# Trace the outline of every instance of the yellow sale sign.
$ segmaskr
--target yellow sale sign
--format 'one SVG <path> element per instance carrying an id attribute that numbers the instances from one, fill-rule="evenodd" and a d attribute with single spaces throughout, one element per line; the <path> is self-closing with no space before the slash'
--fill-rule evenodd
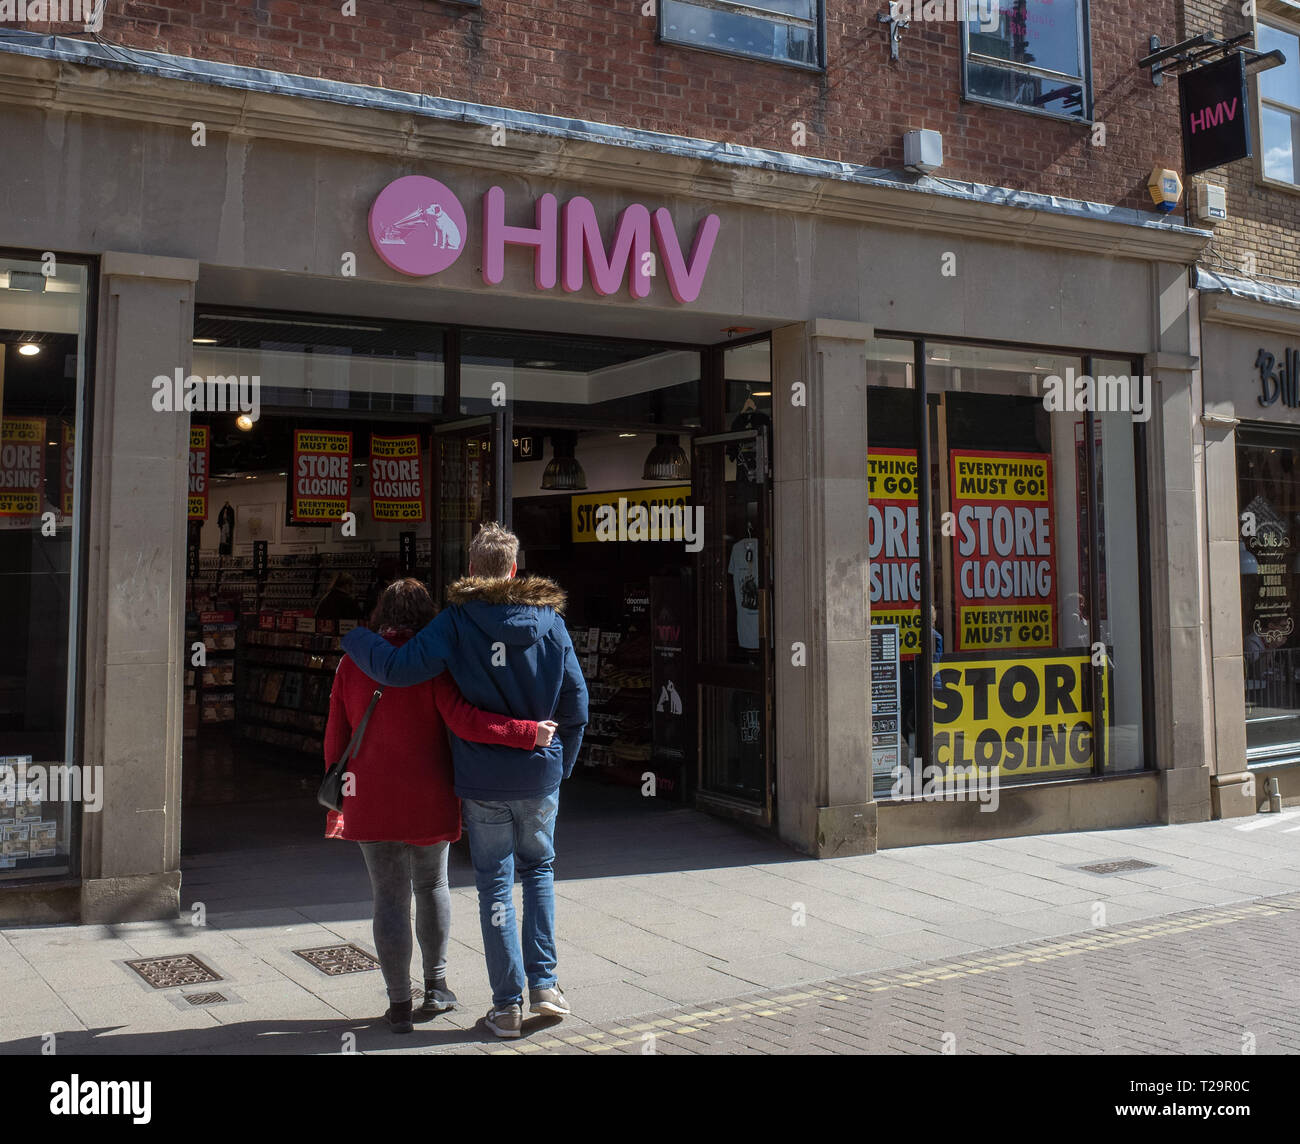
<path id="1" fill-rule="evenodd" d="M 6 418 L 0 426 L 0 516 L 32 516 L 40 513 L 42 504 L 42 487 L 44 474 L 45 418 Z"/>
<path id="2" fill-rule="evenodd" d="M 1098 733 L 1105 751 L 1108 719 L 1109 663 L 1099 668 L 1101 703 L 1094 703 L 1094 670 L 1088 649 L 1042 652 L 1022 651 L 1014 658 L 990 658 L 974 655 L 942 660 L 934 668 L 933 713 L 933 763 L 948 772 L 969 767 L 995 768 L 1000 781 L 1091 772 Z"/>

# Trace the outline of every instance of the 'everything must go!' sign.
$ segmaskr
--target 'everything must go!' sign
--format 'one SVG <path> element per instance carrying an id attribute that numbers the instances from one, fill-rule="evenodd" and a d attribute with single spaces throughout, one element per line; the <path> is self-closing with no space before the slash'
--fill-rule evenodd
<path id="1" fill-rule="evenodd" d="M 289 476 L 289 524 L 321 524 L 339 522 L 350 508 L 351 480 L 352 432 L 297 430 L 294 434 L 293 464 Z"/>

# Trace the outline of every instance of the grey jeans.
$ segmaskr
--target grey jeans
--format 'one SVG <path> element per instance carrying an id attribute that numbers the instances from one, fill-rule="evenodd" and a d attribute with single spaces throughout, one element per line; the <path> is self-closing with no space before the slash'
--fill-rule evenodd
<path id="1" fill-rule="evenodd" d="M 451 904 L 447 874 L 448 842 L 422 847 L 401 842 L 359 842 L 372 885 L 374 905 L 373 930 L 375 944 L 390 1003 L 412 1000 L 410 968 L 412 951 L 410 904 L 413 893 L 416 904 L 416 937 L 421 951 L 426 982 L 444 974 L 449 936 Z"/>

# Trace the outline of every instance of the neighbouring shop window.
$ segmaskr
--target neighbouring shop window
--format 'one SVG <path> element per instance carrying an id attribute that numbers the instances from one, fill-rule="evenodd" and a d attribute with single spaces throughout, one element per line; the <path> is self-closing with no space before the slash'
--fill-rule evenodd
<path id="1" fill-rule="evenodd" d="M 869 589 L 873 624 L 896 625 L 900 634 L 901 766 L 995 767 L 1001 784 L 1140 770 L 1145 764 L 1143 722 L 1144 570 L 1140 561 L 1137 439 L 1132 409 L 1100 413 L 1051 407 L 1045 396 L 1061 380 L 1124 378 L 1138 388 L 1131 363 L 989 347 L 925 344 L 924 450 L 918 450 L 915 343 L 900 340 L 872 342 L 868 358 L 868 507 Z M 895 786 L 881 749 L 874 770 L 876 797 L 885 797 Z M 932 659 L 929 685 L 922 686 L 926 632 Z M 890 728 L 881 724 L 881 747 L 891 747 Z M 928 479 L 929 531 L 924 517 Z"/>
<path id="2" fill-rule="evenodd" d="M 963 38 L 963 91 L 966 98 L 990 101 L 1074 119 L 1091 118 L 1087 0 L 1023 0 L 995 5 L 973 0 L 968 17 L 961 22 Z"/>
<path id="3" fill-rule="evenodd" d="M 1300 183 L 1300 175 L 1297 168 L 1297 145 L 1300 140 L 1300 34 L 1287 27 L 1262 22 L 1258 23 L 1257 46 L 1261 52 L 1280 50 L 1285 56 L 1285 64 L 1259 73 L 1259 118 L 1262 141 L 1261 158 L 1264 177 L 1294 184 Z"/>
<path id="4" fill-rule="evenodd" d="M 0 610 L 0 880 L 71 872 L 76 848 L 74 803 L 95 811 L 103 798 L 102 773 L 76 757 L 75 617 L 80 586 L 78 574 L 83 496 L 78 476 L 78 451 L 85 429 L 83 422 L 89 279 L 88 267 L 48 256 L 44 262 L 0 258 L 0 595 L 4 602 Z"/>
<path id="5" fill-rule="evenodd" d="M 815 68 L 822 67 L 822 0 L 754 0 L 747 2 L 732 0 L 661 0 L 660 40 L 688 46 Z"/>
<path id="6" fill-rule="evenodd" d="M 1241 524 L 1240 557 L 1247 748 L 1248 763 L 1285 762 L 1300 760 L 1300 634 L 1298 627 L 1297 593 L 1300 589 L 1300 443 L 1291 436 L 1244 430 L 1239 431 L 1237 455 L 1238 497 Z"/>

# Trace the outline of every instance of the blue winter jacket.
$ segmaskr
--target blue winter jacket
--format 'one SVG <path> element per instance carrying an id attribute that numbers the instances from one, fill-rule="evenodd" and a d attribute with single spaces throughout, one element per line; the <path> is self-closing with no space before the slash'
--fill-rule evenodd
<path id="1" fill-rule="evenodd" d="M 384 685 L 403 686 L 423 682 L 448 669 L 468 702 L 480 708 L 522 719 L 556 721 L 560 727 L 549 748 L 528 751 L 499 745 L 465 741 L 450 732 L 457 796 L 486 801 L 501 801 L 540 797 L 553 793 L 572 772 L 588 717 L 588 692 L 563 619 L 565 593 L 551 580 L 539 577 L 513 578 L 466 577 L 448 587 L 449 606 L 414 637 L 398 648 L 371 631 L 358 627 L 343 638 L 343 649 L 367 675 Z"/>

